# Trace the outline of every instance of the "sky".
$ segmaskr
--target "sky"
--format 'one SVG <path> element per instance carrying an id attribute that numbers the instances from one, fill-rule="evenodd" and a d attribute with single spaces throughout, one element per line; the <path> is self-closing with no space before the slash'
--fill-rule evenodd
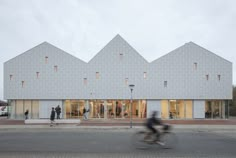
<path id="1" fill-rule="evenodd" d="M 3 64 L 5 62 L 45 41 L 46 41 L 88 63 L 115 35 L 119 34 L 149 62 L 150 62 L 191 41 L 205 48 L 227 60 L 233 63 L 233 84 L 236 85 L 236 67 L 235 63 L 236 59 L 236 8 L 236 0 L 0 0 L 0 100 L 3 100 Z"/>

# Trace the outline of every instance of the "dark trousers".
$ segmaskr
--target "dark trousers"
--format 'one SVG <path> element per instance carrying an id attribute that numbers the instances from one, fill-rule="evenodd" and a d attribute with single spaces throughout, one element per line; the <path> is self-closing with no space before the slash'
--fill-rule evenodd
<path id="1" fill-rule="evenodd" d="M 160 136 L 160 134 L 159 130 L 156 129 L 152 126 L 147 126 L 148 129 L 152 131 L 152 133 L 156 135 L 156 140 L 159 140 Z"/>
<path id="2" fill-rule="evenodd" d="M 57 119 L 60 119 L 60 113 L 57 113 Z"/>

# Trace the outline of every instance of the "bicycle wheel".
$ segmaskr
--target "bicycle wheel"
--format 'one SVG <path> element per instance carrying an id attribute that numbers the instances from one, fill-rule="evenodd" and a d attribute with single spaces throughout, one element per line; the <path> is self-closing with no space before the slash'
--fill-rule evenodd
<path id="1" fill-rule="evenodd" d="M 132 135 L 132 141 L 131 139 L 133 147 L 134 147 L 138 149 L 144 149 L 148 148 L 148 146 L 146 142 L 144 140 L 145 135 L 146 137 L 146 132 L 144 131 L 141 131 L 137 132 Z"/>
<path id="2" fill-rule="evenodd" d="M 176 137 L 175 133 L 169 132 L 164 132 L 161 137 L 160 139 L 162 143 L 163 141 L 163 143 L 162 147 L 166 149 L 170 149 L 174 148 L 174 147 L 177 143 L 177 135 Z"/>

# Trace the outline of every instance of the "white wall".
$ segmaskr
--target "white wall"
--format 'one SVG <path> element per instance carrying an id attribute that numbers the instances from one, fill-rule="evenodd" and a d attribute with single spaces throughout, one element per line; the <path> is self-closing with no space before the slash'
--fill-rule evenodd
<path id="1" fill-rule="evenodd" d="M 158 111 L 159 112 L 158 115 L 159 119 L 161 117 L 160 112 L 161 114 L 161 101 L 159 100 L 147 100 L 147 117 L 148 119 L 151 115 L 153 111 Z"/>
<path id="2" fill-rule="evenodd" d="M 149 63 L 119 35 L 113 39 L 87 63 L 55 47 L 48 43 L 43 43 L 16 57 L 4 63 L 4 99 L 90 99 L 94 98 L 99 99 L 130 99 L 130 93 L 129 84 L 134 84 L 133 99 L 198 99 L 202 100 L 207 99 L 219 99 L 223 100 L 232 99 L 232 63 L 197 45 L 191 42 L 187 43 L 153 62 Z M 54 65 L 58 65 L 58 71 L 54 72 Z M 45 56 L 48 56 L 48 64 L 45 63 Z M 147 72 L 147 78 L 143 77 L 143 72 Z M 25 81 L 25 85 L 22 89 L 21 81 Z M 99 79 L 96 79 L 96 72 L 99 72 Z M 87 78 L 87 85 L 84 84 L 84 78 Z M 40 72 L 38 79 L 36 76 L 36 72 Z M 128 78 L 128 84 L 125 84 L 125 78 Z M 164 87 L 164 81 L 167 81 L 167 87 Z M 222 75 L 219 82 L 217 75 Z M 194 68 L 195 61 L 197 64 L 197 69 Z M 209 76 L 209 80 L 206 80 L 207 73 Z M 12 80 L 9 79 L 11 74 L 13 75 Z M 124 54 L 121 59 L 120 54 Z"/>
<path id="3" fill-rule="evenodd" d="M 194 113 L 194 118 L 205 118 L 205 101 L 203 100 L 194 100 L 193 103 L 194 110 L 193 115 Z"/>

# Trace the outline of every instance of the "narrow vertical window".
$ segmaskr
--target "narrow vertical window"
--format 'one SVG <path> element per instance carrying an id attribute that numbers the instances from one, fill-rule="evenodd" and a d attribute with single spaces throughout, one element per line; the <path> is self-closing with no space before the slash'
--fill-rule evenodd
<path id="1" fill-rule="evenodd" d="M 10 80 L 12 80 L 13 76 L 14 75 L 10 75 Z"/>
<path id="2" fill-rule="evenodd" d="M 144 79 L 148 78 L 147 77 L 147 72 L 144 72 L 143 75 Z"/>
<path id="3" fill-rule="evenodd" d="M 119 55 L 121 61 L 123 58 L 123 54 L 121 53 Z"/>
<path id="4" fill-rule="evenodd" d="M 48 56 L 45 56 L 45 62 L 47 65 L 48 61 Z"/>
<path id="5" fill-rule="evenodd" d="M 207 73 L 206 78 L 206 80 L 209 80 L 209 75 Z"/>
<path id="6" fill-rule="evenodd" d="M 58 70 L 58 66 L 56 64 L 54 67 L 54 72 L 57 72 Z"/>
<path id="7" fill-rule="evenodd" d="M 99 72 L 96 72 L 96 79 L 99 79 Z"/>
<path id="8" fill-rule="evenodd" d="M 84 85 L 87 85 L 87 78 L 84 78 Z"/>
<path id="9" fill-rule="evenodd" d="M 128 78 L 125 78 L 125 85 L 128 85 Z"/>
<path id="10" fill-rule="evenodd" d="M 218 81 L 220 81 L 221 77 L 221 75 L 218 75 Z"/>
<path id="11" fill-rule="evenodd" d="M 24 87 L 24 83 L 26 82 L 22 81 L 21 80 L 22 88 Z"/>
<path id="12" fill-rule="evenodd" d="M 39 78 L 39 72 L 36 72 L 36 77 Z"/>
<path id="13" fill-rule="evenodd" d="M 164 87 L 167 87 L 167 81 L 164 81 Z"/>
<path id="14" fill-rule="evenodd" d="M 195 62 L 194 65 L 194 69 L 197 70 L 197 62 Z"/>

